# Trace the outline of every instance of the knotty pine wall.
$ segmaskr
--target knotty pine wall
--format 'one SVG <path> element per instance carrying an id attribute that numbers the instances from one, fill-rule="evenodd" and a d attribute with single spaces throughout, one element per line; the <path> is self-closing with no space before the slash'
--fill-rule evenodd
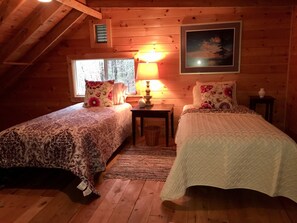
<path id="1" fill-rule="evenodd" d="M 289 48 L 290 44 L 291 18 L 292 8 L 285 6 L 279 7 L 235 7 L 161 8 L 105 8 L 101 10 L 104 18 L 112 18 L 112 32 L 113 50 L 120 52 L 137 50 L 141 52 L 154 49 L 158 52 L 162 52 L 167 56 L 159 62 L 161 89 L 151 92 L 155 103 L 171 103 L 175 105 L 175 125 L 184 105 L 192 103 L 192 89 L 196 80 L 205 81 L 237 80 L 237 97 L 239 104 L 249 105 L 249 96 L 257 94 L 259 88 L 264 87 L 267 94 L 276 97 L 274 113 L 274 124 L 281 129 L 285 129 L 285 117 Z M 89 41 L 89 26 L 87 20 L 84 25 L 74 32 L 58 46 L 22 76 L 20 80 L 0 101 L 2 108 L 0 112 L 2 129 L 16 123 L 53 111 L 71 104 L 66 57 L 70 55 L 82 55 L 90 53 L 104 52 L 104 49 L 91 49 Z M 241 68 L 240 74 L 214 74 L 192 75 L 179 75 L 180 25 L 185 24 L 192 24 L 232 21 L 242 21 Z"/>
<path id="2" fill-rule="evenodd" d="M 292 17 L 292 24 L 291 45 L 291 53 L 289 67 L 288 89 L 287 109 L 286 118 L 286 129 L 289 135 L 297 142 L 297 87 L 297 35 L 297 6 L 295 6 L 293 10 Z"/>

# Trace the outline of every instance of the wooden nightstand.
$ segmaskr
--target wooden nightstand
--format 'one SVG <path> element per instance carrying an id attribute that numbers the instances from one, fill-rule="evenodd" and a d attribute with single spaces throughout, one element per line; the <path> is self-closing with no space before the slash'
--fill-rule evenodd
<path id="1" fill-rule="evenodd" d="M 270 96 L 265 96 L 262 98 L 261 98 L 258 96 L 250 96 L 250 109 L 255 110 L 256 110 L 256 105 L 259 104 L 265 104 L 266 106 L 265 115 L 265 119 L 271 123 L 272 123 L 273 117 L 273 110 L 275 98 Z"/>
<path id="2" fill-rule="evenodd" d="M 169 144 L 169 117 L 171 117 L 171 133 L 173 138 L 174 136 L 174 105 L 170 104 L 155 104 L 151 107 L 139 108 L 138 106 L 131 109 L 132 113 L 132 129 L 133 141 L 133 145 L 135 145 L 136 137 L 136 118 L 140 116 L 141 122 L 141 136 L 143 136 L 143 124 L 144 118 L 163 118 L 165 119 L 166 139 L 166 146 L 170 145 Z"/>

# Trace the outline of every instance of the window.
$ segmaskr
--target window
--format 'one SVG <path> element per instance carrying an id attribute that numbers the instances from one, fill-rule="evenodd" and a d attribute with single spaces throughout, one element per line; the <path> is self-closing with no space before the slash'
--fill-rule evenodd
<path id="1" fill-rule="evenodd" d="M 73 97 L 75 98 L 84 97 L 85 93 L 85 80 L 99 81 L 114 80 L 117 82 L 123 82 L 128 88 L 128 93 L 132 94 L 136 92 L 135 79 L 135 63 L 134 58 L 107 58 L 102 59 L 71 59 L 71 67 L 72 73 L 70 77 L 72 85 L 71 88 L 73 92 Z"/>

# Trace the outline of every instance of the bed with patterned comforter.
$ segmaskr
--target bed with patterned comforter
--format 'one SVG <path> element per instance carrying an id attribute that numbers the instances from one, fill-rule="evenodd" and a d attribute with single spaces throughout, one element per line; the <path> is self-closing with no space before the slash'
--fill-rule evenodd
<path id="1" fill-rule="evenodd" d="M 17 125 L 0 132 L 0 168 L 21 167 L 30 167 L 59 168 L 68 170 L 79 177 L 82 181 L 78 188 L 82 190 L 84 195 L 88 195 L 92 192 L 97 194 L 94 185 L 94 175 L 98 172 L 104 171 L 108 160 L 115 151 L 131 133 L 131 115 L 130 113 L 131 105 L 126 103 L 109 107 L 96 107 L 84 108 L 81 102 L 63 109 Z"/>
<path id="2" fill-rule="evenodd" d="M 169 175 L 162 190 L 161 195 L 161 200 L 174 200 L 182 197 L 185 193 L 187 188 L 196 185 L 201 185 L 212 186 L 225 189 L 238 188 L 252 189 L 266 194 L 270 196 L 281 196 L 288 197 L 297 203 L 297 147 L 295 142 L 287 135 L 266 121 L 259 115 L 246 108 L 240 106 L 230 110 L 196 109 L 190 106 L 185 106 L 184 110 L 180 118 L 175 140 L 177 145 L 177 156 Z"/>

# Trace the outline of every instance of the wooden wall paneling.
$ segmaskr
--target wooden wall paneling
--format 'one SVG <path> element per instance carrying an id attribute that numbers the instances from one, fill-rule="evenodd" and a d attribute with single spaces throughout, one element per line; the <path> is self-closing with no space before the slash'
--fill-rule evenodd
<path id="1" fill-rule="evenodd" d="M 2 102 L 9 106 L 22 107 L 26 106 L 30 107 L 32 104 L 37 106 L 38 104 L 42 105 L 47 103 L 50 104 L 57 103 L 63 100 L 63 103 L 67 102 L 67 104 L 72 104 L 68 102 L 70 97 L 68 86 L 68 79 L 67 72 L 63 77 L 62 74 L 64 73 L 60 73 L 60 77 L 50 78 L 20 78 L 20 81 L 16 84 L 14 86 L 5 96 L 2 100 Z M 20 98 L 22 99 L 20 102 Z M 18 101 L 18 103 L 15 102 Z"/>
<path id="2" fill-rule="evenodd" d="M 276 56 L 263 56 L 259 55 L 261 56 L 241 56 L 241 62 L 245 64 L 265 64 L 269 65 L 280 64 L 287 64 L 288 62 L 288 55 Z"/>
<path id="3" fill-rule="evenodd" d="M 112 18 L 113 51 L 122 51 L 137 50 L 141 53 L 149 52 L 154 49 L 163 52 L 165 57 L 158 62 L 160 75 L 161 88 L 152 92 L 154 103 L 171 103 L 175 105 L 175 126 L 184 105 L 192 103 L 192 89 L 196 81 L 213 81 L 236 80 L 238 84 L 237 94 L 239 103 L 249 105 L 249 96 L 257 94 L 260 87 L 265 87 L 267 94 L 276 97 L 274 123 L 279 128 L 284 129 L 284 106 L 288 66 L 291 14 L 291 7 L 286 5 L 277 7 L 266 5 L 263 7 L 213 7 L 180 8 L 176 7 L 156 8 L 101 8 L 102 18 Z M 241 69 L 239 74 L 221 74 L 179 75 L 180 25 L 188 23 L 236 21 L 242 20 Z M 45 78 L 54 78 L 50 85 L 55 85 L 55 81 L 59 81 L 58 76 L 67 77 L 66 56 L 71 55 L 89 54 L 99 52 L 107 52 L 111 49 L 91 49 L 89 44 L 88 21 L 85 21 L 79 29 L 73 33 L 50 53 L 48 58 L 44 58 L 42 63 L 36 65 L 29 77 L 38 79 L 38 72 L 42 72 Z M 60 98 L 61 103 L 68 101 L 67 94 L 62 92 L 63 84 L 56 83 L 58 93 L 47 91 L 43 94 L 59 100 L 57 96 L 66 98 Z M 137 84 L 139 93 L 144 95 L 144 90 Z M 36 90 L 29 97 L 35 98 Z M 39 82 L 31 81 L 35 85 Z M 56 64 L 59 68 L 53 68 Z M 65 91 L 69 91 L 68 85 Z"/>
<path id="4" fill-rule="evenodd" d="M 50 61 L 52 63 L 40 61 L 39 64 L 41 66 L 35 67 L 34 66 L 33 71 L 30 71 L 26 72 L 26 77 L 32 79 L 38 79 L 43 80 L 47 78 L 61 78 L 61 73 L 64 73 L 66 68 L 67 71 L 67 63 L 65 62 L 59 62 L 54 59 Z M 60 61 L 62 61 L 66 58 L 61 56 Z"/>
<path id="5" fill-rule="evenodd" d="M 275 18 L 273 14 L 272 13 L 271 17 L 264 17 L 262 21 L 260 23 L 258 19 L 259 18 L 252 18 L 245 20 L 244 26 L 245 25 L 247 30 L 252 29 L 256 30 L 260 29 L 261 31 L 265 26 L 265 29 L 278 29 L 275 27 L 279 27 L 286 28 L 290 29 L 290 23 L 287 23 L 288 19 L 290 22 L 290 16 L 289 16 L 286 14 L 280 18 Z"/>
<path id="6" fill-rule="evenodd" d="M 154 15 L 154 17 L 150 18 L 139 18 L 138 20 L 126 18 L 120 20 L 116 20 L 116 24 L 114 21 L 113 24 L 114 29 L 120 28 L 124 28 L 129 29 L 127 28 L 152 27 L 164 27 L 162 26 L 171 27 L 175 27 L 181 24 L 183 19 L 183 17 L 177 17 L 179 16 L 173 17 L 168 17 L 164 15 L 158 17 Z"/>
<path id="7" fill-rule="evenodd" d="M 243 48 L 242 46 L 241 51 L 242 55 L 249 56 L 264 56 L 268 57 L 272 55 L 275 56 L 279 56 L 288 55 L 288 47 L 286 46 L 272 46 L 268 47 L 260 47 L 262 48 L 257 47 L 253 47 Z M 247 35 L 246 33 L 245 36 Z M 281 34 L 281 31 L 280 32 Z"/>
<path id="8" fill-rule="evenodd" d="M 140 1 L 136 0 L 120 1 L 122 0 L 87 0 L 87 5 L 94 7 L 224 7 L 235 6 L 239 7 L 262 6 L 285 6 L 294 4 L 292 0 L 286 0 L 282 1 L 276 0 L 260 0 L 256 2 L 252 1 L 238 0 L 209 0 L 205 1 L 187 0 L 182 1 L 174 0 L 156 0 L 158 1 L 144 0 Z"/>
<path id="9" fill-rule="evenodd" d="M 262 74 L 260 73 L 268 74 L 273 73 L 286 74 L 287 68 L 287 64 L 275 64 L 271 65 L 263 64 L 253 64 L 252 66 L 248 64 L 241 64 L 241 73 L 248 74 Z"/>
<path id="10" fill-rule="evenodd" d="M 223 7 L 225 8 L 217 7 L 212 8 L 206 7 L 202 7 L 190 8 L 186 7 L 182 8 L 183 7 L 173 8 L 168 7 L 140 8 L 122 8 L 124 7 L 118 8 L 109 8 L 103 7 L 101 9 L 104 17 L 107 17 L 117 21 L 137 20 L 141 20 L 146 19 L 146 20 L 160 18 L 164 17 L 165 18 L 173 18 L 173 24 L 180 18 L 181 20 L 187 17 L 191 16 L 191 18 L 204 18 L 210 16 L 217 15 L 215 16 L 224 15 L 228 15 L 236 13 L 237 8 L 229 7 Z M 124 11 L 125 17 L 121 16 Z"/>
<path id="11" fill-rule="evenodd" d="M 273 39 L 277 39 L 282 38 L 284 34 L 286 35 L 290 35 L 290 28 L 289 30 L 287 26 L 286 28 L 277 28 L 279 29 L 274 28 L 268 29 L 268 28 L 264 30 L 262 29 L 256 29 L 246 30 L 246 31 L 242 37 L 244 40 L 255 39 L 268 39 L 266 40 Z M 277 46 L 272 46 L 275 47 L 279 47 Z M 286 52 L 287 54 L 287 51 Z"/>
<path id="12" fill-rule="evenodd" d="M 131 32 L 136 36 L 147 36 L 162 35 L 175 34 L 179 34 L 179 27 L 174 27 L 170 26 L 166 27 L 165 26 L 163 27 L 140 27 L 132 29 L 126 28 L 128 29 L 120 28 L 118 29 L 116 28 L 112 30 L 112 36 L 115 37 L 126 37 L 131 36 Z"/>
<path id="13" fill-rule="evenodd" d="M 153 50 L 157 51 L 155 52 L 169 53 L 174 52 L 179 50 L 179 46 L 176 42 L 176 44 L 164 44 L 152 43 L 150 44 L 142 44 L 144 45 L 133 44 L 126 46 L 118 45 L 114 44 L 114 50 L 119 52 L 131 50 L 136 51 L 140 49 L 141 49 L 141 52 L 149 52 Z"/>
<path id="14" fill-rule="evenodd" d="M 105 7 L 101 8 L 102 13 L 104 18 L 110 18 L 117 21 L 118 20 L 123 21 L 127 20 L 152 19 L 160 17 L 170 18 L 171 17 L 176 18 L 180 17 L 183 19 L 187 17 L 195 18 L 199 20 L 199 18 L 210 18 L 207 16 L 221 16 L 238 18 L 247 19 L 253 19 L 258 18 L 260 19 L 273 17 L 280 18 L 284 16 L 290 16 L 291 12 L 291 6 L 286 7 L 282 7 L 282 10 L 280 12 L 279 7 L 261 7 L 257 6 L 251 7 L 239 7 L 235 6 L 235 7 L 177 7 L 151 7 L 153 8 L 135 7 L 132 8 L 128 7 Z M 124 12 L 125 17 L 121 16 Z"/>
<path id="15" fill-rule="evenodd" d="M 156 44 L 154 43 L 163 44 L 167 44 L 178 43 L 180 38 L 179 35 L 180 34 L 166 34 L 168 35 L 156 36 L 144 36 L 126 37 L 113 37 L 114 44 L 115 44 L 118 46 L 123 45 L 123 46 L 131 44 L 143 45 L 144 44 Z"/>
<path id="16" fill-rule="evenodd" d="M 253 47 L 253 48 L 257 47 L 259 48 L 264 47 L 268 47 L 277 46 L 279 47 L 283 46 L 289 48 L 289 45 L 287 41 L 283 38 L 281 39 L 258 39 L 260 40 L 253 39 L 247 40 L 243 39 L 242 41 L 242 45 L 245 47 Z M 286 36 L 289 37 L 289 36 L 290 35 Z"/>
<path id="17" fill-rule="evenodd" d="M 286 107 L 287 105 L 286 120 L 286 130 L 291 137 L 297 142 L 297 115 L 296 117 L 297 109 L 297 67 L 296 63 L 297 59 L 297 5 L 295 4 L 292 14 L 292 29 L 290 55 L 289 70 L 287 96 Z"/>

